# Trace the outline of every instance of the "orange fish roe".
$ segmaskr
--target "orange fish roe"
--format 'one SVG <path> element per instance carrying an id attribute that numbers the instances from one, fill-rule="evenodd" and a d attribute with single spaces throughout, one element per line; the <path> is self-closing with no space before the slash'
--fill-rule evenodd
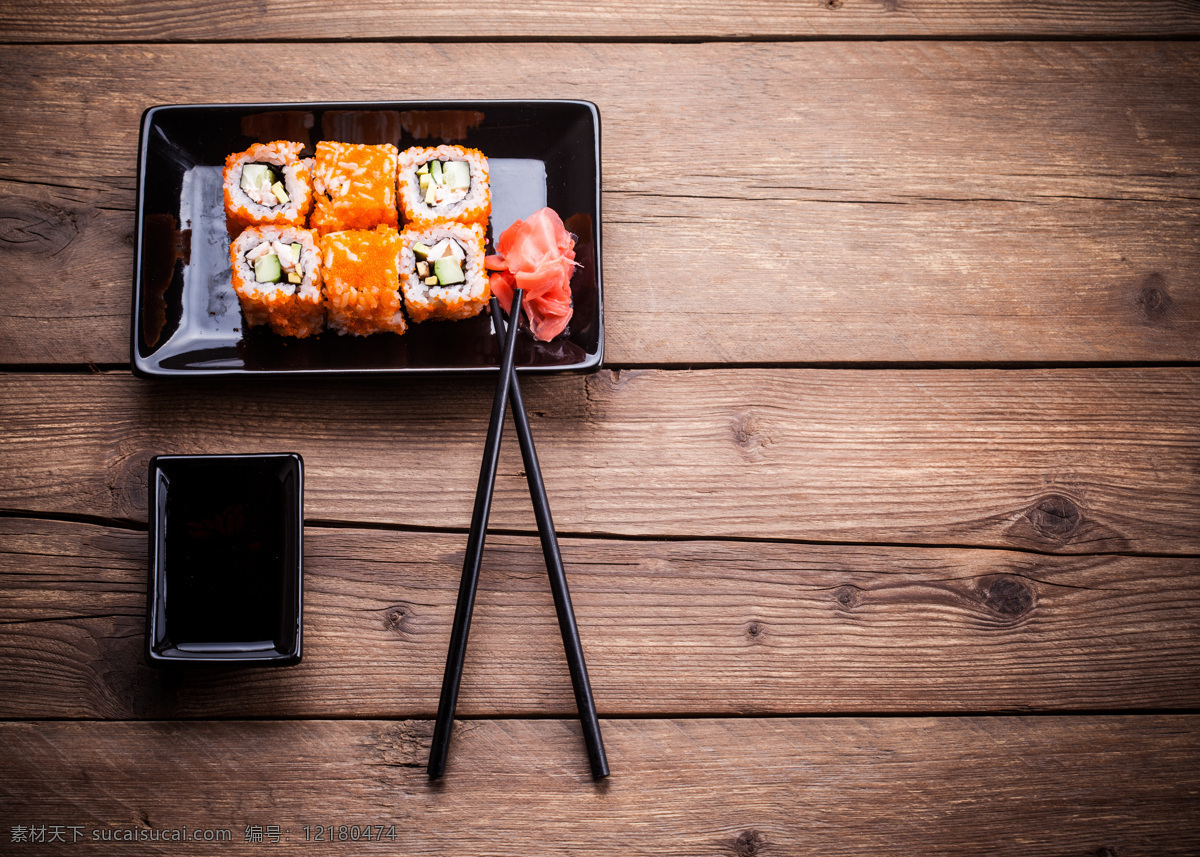
<path id="1" fill-rule="evenodd" d="M 325 319 L 325 310 L 319 298 L 293 297 L 286 297 L 276 294 L 271 294 L 263 297 L 256 307 L 249 306 L 243 301 L 248 322 L 252 326 L 266 322 L 272 331 L 278 335 L 304 338 L 322 330 Z"/>
<path id="2" fill-rule="evenodd" d="M 323 235 L 337 231 L 371 229 L 380 225 L 398 227 L 398 218 L 396 204 L 396 177 L 398 150 L 391 144 L 367 145 L 322 141 L 317 144 L 313 172 L 315 199 L 310 225 Z"/>
<path id="3" fill-rule="evenodd" d="M 393 228 L 381 226 L 372 231 L 356 230 L 334 232 L 321 237 L 320 244 L 329 327 L 343 334 L 365 335 L 388 331 L 399 334 L 406 332 L 407 326 L 402 310 L 399 289 L 399 262 L 401 244 L 398 232 Z"/>

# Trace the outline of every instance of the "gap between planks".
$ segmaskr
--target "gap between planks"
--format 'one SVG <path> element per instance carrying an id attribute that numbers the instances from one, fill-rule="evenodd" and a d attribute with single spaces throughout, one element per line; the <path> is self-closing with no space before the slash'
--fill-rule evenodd
<path id="1" fill-rule="evenodd" d="M 627 534 L 563 530 L 556 527 L 557 537 L 596 541 L 697 543 L 710 542 L 737 544 L 786 545 L 859 548 L 903 548 L 992 551 L 1061 558 L 1063 554 L 1031 548 L 976 544 L 820 540 L 795 538 L 711 535 Z M 0 519 L 46 521 L 87 524 L 137 532 L 148 532 L 147 522 L 88 515 L 11 509 L 0 509 Z M 307 529 L 344 530 L 368 530 L 417 534 L 468 535 L 469 527 L 429 527 L 387 522 L 344 521 L 306 518 L 303 525 Z M 1181 552 L 1098 551 L 1091 553 L 1075 553 L 1070 556 L 1098 558 L 1125 557 L 1175 559 L 1200 558 L 1200 554 Z M 487 535 L 528 538 L 538 536 L 537 531 L 512 528 L 499 528 L 488 526 Z"/>
<path id="2" fill-rule="evenodd" d="M 1016 707 L 977 711 L 934 709 L 919 711 L 867 711 L 757 712 L 746 715 L 732 715 L 727 712 L 673 712 L 669 711 L 604 713 L 600 723 L 629 723 L 663 721 L 690 722 L 745 720 L 784 720 L 811 721 L 838 720 L 921 720 L 944 719 L 988 721 L 1019 717 L 1024 720 L 1052 719 L 1060 721 L 1073 718 L 1200 717 L 1200 707 L 1159 707 L 1113 708 L 1042 709 Z M 379 715 L 342 715 L 323 713 L 319 715 L 229 715 L 182 716 L 167 718 L 37 716 L 0 716 L 0 724 L 86 724 L 93 723 L 137 725 L 268 723 L 360 723 L 380 721 Z M 559 712 L 479 713 L 454 717 L 455 723 L 506 723 L 535 722 L 571 724 L 579 719 Z M 399 716 L 385 718 L 390 724 L 428 724 L 433 722 L 428 716 Z"/>
<path id="3" fill-rule="evenodd" d="M 686 372 L 719 370 L 830 370 L 867 371 L 965 371 L 977 370 L 1024 371 L 1067 369 L 1149 369 L 1194 368 L 1200 365 L 1200 360 L 1132 360 L 1118 361 L 1088 360 L 1066 361 L 874 361 L 807 361 L 677 362 L 607 362 L 598 370 L 611 372 L 636 371 Z M 0 363 L 0 374 L 129 374 L 129 363 L 86 364 Z M 298 373 L 287 377 L 298 380 L 308 376 Z M 262 377 L 246 374 L 246 378 Z"/>
<path id="4" fill-rule="evenodd" d="M 540 45 L 544 44 L 673 46 L 678 45 L 733 44 L 783 44 L 887 42 L 952 42 L 975 43 L 1041 42 L 1048 43 L 1126 42 L 1132 43 L 1193 42 L 1200 38 L 1200 27 L 1194 31 L 1169 34 L 1090 34 L 1069 35 L 1028 32 L 939 35 L 935 34 L 831 34 L 723 35 L 683 37 L 665 35 L 627 36 L 553 36 L 537 37 L 515 36 L 471 36 L 302 38 L 288 37 L 286 43 L 310 46 L 369 45 Z M 277 44 L 284 39 L 273 38 L 154 39 L 124 39 L 111 41 L 65 40 L 48 40 L 29 42 L 0 39 L 0 47 L 75 47 L 204 46 Z"/>

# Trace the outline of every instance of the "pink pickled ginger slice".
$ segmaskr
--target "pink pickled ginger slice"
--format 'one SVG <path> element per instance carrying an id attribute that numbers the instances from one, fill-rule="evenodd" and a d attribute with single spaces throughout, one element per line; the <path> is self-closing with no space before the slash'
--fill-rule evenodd
<path id="1" fill-rule="evenodd" d="M 524 221 L 518 220 L 500 235 L 496 242 L 497 255 L 487 257 L 486 266 L 494 271 L 489 280 L 490 288 L 507 312 L 511 309 L 513 290 L 518 287 L 524 289 L 523 308 L 533 334 L 538 340 L 549 341 L 564 331 L 573 313 L 571 298 L 570 280 L 576 266 L 574 250 L 575 240 L 558 215 L 551 208 L 542 208 Z"/>

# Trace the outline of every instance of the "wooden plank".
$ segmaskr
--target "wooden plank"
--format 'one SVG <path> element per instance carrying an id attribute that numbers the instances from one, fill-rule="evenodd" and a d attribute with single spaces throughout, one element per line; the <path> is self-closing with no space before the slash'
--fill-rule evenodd
<path id="1" fill-rule="evenodd" d="M 815 370 L 603 371 L 592 376 L 531 378 L 523 385 L 556 522 L 568 534 L 783 538 L 813 541 L 1014 547 L 1057 553 L 1138 552 L 1200 554 L 1200 369 L 952 370 L 865 371 Z M 467 528 L 493 390 L 491 379 L 218 384 L 139 381 L 122 372 L 99 375 L 17 373 L 0 377 L 0 509 L 146 520 L 146 464 L 151 454 L 296 451 L 306 460 L 306 516 L 312 520 L 386 523 L 425 528 Z M 492 526 L 533 532 L 535 528 L 515 438 L 509 436 L 501 453 Z"/>
<path id="2" fill-rule="evenodd" d="M 563 548 L 597 704 L 604 716 L 704 715 L 1200 707 L 1200 560 L 1195 558 L 1059 557 L 981 550 L 566 539 Z M 304 661 L 293 669 L 194 670 L 185 677 L 144 666 L 146 533 L 75 523 L 0 518 L 0 718 L 193 718 L 434 717 L 466 539 L 461 535 L 310 527 L 306 533 Z M 458 711 L 465 716 L 574 716 L 575 707 L 538 544 L 529 537 L 492 536 L 487 551 Z"/>
<path id="3" fill-rule="evenodd" d="M 617 365 L 897 362 L 1192 361 L 1200 359 L 1200 246 L 1193 240 L 1200 207 L 1200 53 L 1192 43 L 847 43 L 810 44 L 540 45 L 311 45 L 293 58 L 272 45 L 13 47 L 0 49 L 9 82 L 0 95 L 7 156 L 0 160 L 0 294 L 8 310 L 0 321 L 5 364 L 126 363 L 137 119 L 155 103 L 303 99 L 395 100 L 437 91 L 446 97 L 578 97 L 596 101 L 603 120 L 606 357 Z M 768 178 L 746 178 L 747 164 Z"/>
<path id="4" fill-rule="evenodd" d="M 1194 855 L 1199 847 L 1200 738 L 1196 716 L 1156 717 L 690 720 L 603 721 L 613 776 L 601 784 L 591 783 L 576 725 L 559 721 L 483 721 L 458 725 L 448 772 L 442 784 L 431 784 L 424 771 L 432 724 L 407 721 L 262 721 L 231 723 L 0 723 L 3 825 L 82 827 L 72 854 L 113 853 L 113 842 L 91 841 L 92 831 L 140 831 L 229 829 L 229 840 L 214 849 L 223 854 L 261 854 L 266 844 L 246 841 L 247 827 L 277 825 L 292 851 L 317 854 L 373 853 L 526 855 L 530 853 L 583 855 L 649 853 L 666 855 L 869 854 L 889 853 L 1030 855 L 1101 854 Z M 396 841 L 304 841 L 306 827 L 395 824 Z M 177 854 L 180 842 L 136 844 L 139 853 Z"/>
<path id="5" fill-rule="evenodd" d="M 105 182 L 105 187 L 85 189 L 0 181 L 0 261 L 5 269 L 0 274 L 0 295 L 10 303 L 0 326 L 0 339 L 5 342 L 1 361 L 51 364 L 63 362 L 129 362 L 128 330 L 131 312 L 130 280 L 133 270 L 133 177 Z"/>
<path id="6" fill-rule="evenodd" d="M 1113 0 L 1057 3 L 1051 8 L 1025 0 L 991 0 L 969 3 L 934 0 L 874 3 L 851 0 L 830 0 L 801 4 L 770 0 L 741 0 L 684 4 L 670 0 L 634 3 L 612 0 L 582 7 L 557 0 L 503 4 L 490 0 L 474 0 L 450 7 L 429 3 L 349 1 L 339 6 L 336 14 L 313 0 L 297 0 L 254 6 L 218 0 L 170 11 L 148 0 L 133 2 L 62 0 L 8 0 L 0 14 L 0 33 L 9 42 L 58 41 L 196 40 L 435 39 L 457 42 L 502 38 L 653 39 L 850 36 L 854 38 L 956 36 L 1066 36 L 1073 37 L 1194 36 L 1200 33 L 1200 11 L 1187 3 L 1117 2 Z"/>

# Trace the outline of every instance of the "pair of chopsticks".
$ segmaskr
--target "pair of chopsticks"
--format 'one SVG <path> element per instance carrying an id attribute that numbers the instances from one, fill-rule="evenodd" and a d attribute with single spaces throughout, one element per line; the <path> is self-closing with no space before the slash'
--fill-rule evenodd
<path id="1" fill-rule="evenodd" d="M 501 366 L 481 468 L 428 766 L 429 777 L 438 779 L 444 773 L 477 585 L 498 460 L 504 416 L 510 400 L 536 519 L 593 778 L 606 778 L 609 772 L 556 534 L 514 364 L 523 291 L 515 289 L 511 306 L 511 325 L 507 329 L 496 297 L 491 299 L 492 320 L 502 348 Z"/>

